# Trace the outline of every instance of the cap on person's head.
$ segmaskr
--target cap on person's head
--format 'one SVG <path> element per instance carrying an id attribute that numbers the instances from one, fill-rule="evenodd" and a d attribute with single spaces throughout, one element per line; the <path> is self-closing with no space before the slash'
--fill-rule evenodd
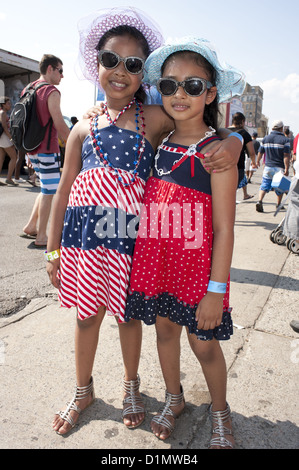
<path id="1" fill-rule="evenodd" d="M 255 137 L 259 136 L 258 135 L 258 133 L 257 132 L 253 132 L 252 136 Z"/>
<path id="2" fill-rule="evenodd" d="M 284 125 L 282 121 L 280 120 L 275 120 L 272 125 L 272 129 L 279 129 L 284 127 Z"/>

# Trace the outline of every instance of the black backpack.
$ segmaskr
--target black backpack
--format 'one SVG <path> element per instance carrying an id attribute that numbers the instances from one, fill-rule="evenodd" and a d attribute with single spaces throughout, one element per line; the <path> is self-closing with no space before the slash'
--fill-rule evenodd
<path id="1" fill-rule="evenodd" d="M 29 84 L 26 88 L 21 98 L 15 105 L 10 116 L 10 131 L 14 145 L 19 150 L 21 149 L 27 152 L 32 152 L 42 143 L 49 125 L 50 127 L 47 149 L 51 148 L 50 147 L 51 132 L 53 124 L 52 118 L 49 119 L 48 123 L 44 126 L 42 126 L 38 117 L 36 106 L 36 91 L 40 88 L 49 85 L 47 82 L 42 82 L 35 85 Z"/>

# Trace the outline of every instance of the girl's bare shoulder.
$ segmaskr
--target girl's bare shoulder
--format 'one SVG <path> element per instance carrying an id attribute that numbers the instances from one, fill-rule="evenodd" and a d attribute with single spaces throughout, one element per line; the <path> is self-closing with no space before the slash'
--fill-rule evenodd
<path id="1" fill-rule="evenodd" d="M 174 129 L 174 123 L 172 119 L 165 111 L 163 107 L 159 105 L 144 105 L 144 111 L 147 131 L 153 135 L 158 145 L 161 140 L 162 136 L 167 135 L 170 131 Z"/>
<path id="2" fill-rule="evenodd" d="M 86 137 L 90 132 L 90 119 L 85 119 L 83 118 L 82 120 L 78 121 L 72 129 L 71 134 L 73 138 L 78 138 L 82 143 Z"/>

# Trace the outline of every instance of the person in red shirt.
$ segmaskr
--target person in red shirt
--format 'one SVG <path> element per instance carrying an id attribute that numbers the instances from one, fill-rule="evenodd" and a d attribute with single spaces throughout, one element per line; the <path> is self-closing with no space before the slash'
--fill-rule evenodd
<path id="1" fill-rule="evenodd" d="M 40 88 L 37 92 L 37 111 L 42 125 L 46 125 L 51 117 L 54 124 L 48 126 L 47 131 L 43 140 L 39 147 L 33 153 L 29 154 L 30 160 L 37 175 L 39 176 L 41 185 L 41 192 L 37 198 L 34 205 L 29 219 L 23 230 L 26 235 L 33 236 L 37 236 L 33 244 L 37 247 L 42 247 L 47 245 L 47 227 L 50 214 L 53 196 L 56 192 L 60 179 L 60 153 L 58 140 L 58 136 L 64 141 L 66 141 L 70 131 L 64 120 L 60 107 L 60 93 L 56 87 L 60 83 L 63 76 L 63 65 L 60 59 L 52 55 L 44 55 L 40 63 L 40 77 L 34 84 L 41 82 L 45 82 L 50 85 Z"/>

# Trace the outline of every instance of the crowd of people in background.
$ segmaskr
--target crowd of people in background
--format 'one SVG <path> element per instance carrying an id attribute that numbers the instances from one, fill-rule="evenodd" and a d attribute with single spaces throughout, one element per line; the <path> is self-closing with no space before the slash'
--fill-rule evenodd
<path id="1" fill-rule="evenodd" d="M 271 129 L 268 135 L 260 138 L 255 130 L 251 135 L 246 126 L 246 119 L 244 113 L 238 112 L 232 116 L 232 123 L 229 129 L 238 132 L 243 138 L 243 146 L 238 163 L 238 188 L 243 190 L 243 201 L 251 199 L 255 196 L 248 193 L 248 185 L 252 183 L 252 178 L 259 167 L 263 164 L 263 173 L 256 206 L 256 212 L 264 212 L 263 201 L 266 194 L 273 189 L 271 185 L 274 174 L 280 172 L 289 177 L 295 176 L 295 165 L 299 133 L 294 137 L 293 132 L 279 120 L 272 123 Z M 34 187 L 41 186 L 40 177 L 40 168 L 36 173 L 32 160 L 34 155 L 29 155 L 23 150 L 17 150 L 12 141 L 9 126 L 9 117 L 12 106 L 10 98 L 5 96 L 0 98 L 0 186 L 7 186 L 16 187 L 21 183 L 28 183 Z M 76 116 L 71 116 L 69 128 L 62 120 L 62 115 L 59 107 L 58 112 L 65 140 L 60 137 L 55 145 L 57 153 L 60 157 L 60 172 L 63 166 L 67 135 L 78 121 Z M 37 224 L 39 208 L 39 202 L 42 196 L 39 196 L 28 222 L 24 229 L 24 234 L 35 238 L 37 233 Z M 43 229 L 41 237 L 35 242 L 37 246 L 46 246 L 46 229 Z M 63 76 L 61 67 L 51 65 L 52 74 L 58 74 L 59 82 Z M 281 204 L 284 193 L 277 190 L 277 209 L 279 206 L 281 211 L 286 209 Z M 62 65 L 55 56 L 48 56 L 54 58 L 55 63 Z M 40 80 L 46 80 L 45 76 L 41 75 Z M 49 208 L 44 211 L 49 214 Z M 47 214 L 46 221 L 50 218 Z M 54 137 L 57 141 L 57 133 Z"/>
<path id="2" fill-rule="evenodd" d="M 264 212 L 263 200 L 268 192 L 272 190 L 272 181 L 275 174 L 280 173 L 290 178 L 296 175 L 295 166 L 299 133 L 294 137 L 293 132 L 279 120 L 272 123 L 271 129 L 266 137 L 259 137 L 256 131 L 250 134 L 246 125 L 246 119 L 244 113 L 238 112 L 232 116 L 232 123 L 229 129 L 238 132 L 243 138 L 243 146 L 238 163 L 238 189 L 242 189 L 244 201 L 252 199 L 253 195 L 248 193 L 248 188 L 257 169 L 262 165 L 263 169 L 256 207 L 257 212 Z M 29 155 L 23 150 L 17 150 L 12 141 L 9 126 L 9 117 L 12 106 L 10 98 L 5 96 L 0 98 L 0 186 L 7 186 L 16 187 L 21 183 L 27 183 L 35 187 L 41 187 L 41 191 L 34 205 L 29 219 L 23 230 L 22 236 L 34 239 L 34 245 L 38 248 L 47 246 L 47 228 L 51 207 L 51 201 L 56 189 L 59 179 L 59 174 L 55 186 L 49 193 L 48 189 L 42 188 L 40 170 L 40 166 L 34 165 L 35 154 Z M 59 105 L 55 111 L 59 117 L 64 139 L 55 134 L 55 148 L 58 161 L 56 170 L 60 173 L 63 167 L 65 151 L 65 144 L 69 133 L 78 121 L 76 116 L 71 117 L 69 126 L 64 122 Z M 59 95 L 56 86 L 63 76 L 61 61 L 53 56 L 49 56 L 57 65 L 50 65 L 52 75 L 58 75 L 57 79 L 52 88 Z M 275 189 L 277 197 L 276 209 L 287 210 L 281 202 L 285 193 Z M 293 228 L 292 232 L 295 239 L 299 237 L 298 229 Z M 53 79 L 41 73 L 40 80 Z M 292 218 L 298 219 L 298 213 L 293 211 Z"/>
<path id="3" fill-rule="evenodd" d="M 23 150 L 17 151 L 12 143 L 9 128 L 9 114 L 11 110 L 11 102 L 9 97 L 0 97 L 0 121 L 3 126 L 3 131 L 0 137 L 0 178 L 0 186 L 8 185 L 13 186 L 27 182 L 33 186 L 37 186 L 36 181 L 38 177 L 35 172 L 29 156 Z M 240 156 L 238 163 L 238 189 L 243 189 L 243 200 L 251 199 L 254 195 L 249 195 L 247 191 L 248 187 L 254 174 L 260 165 L 265 165 L 266 160 L 266 151 L 261 145 L 263 138 L 258 136 L 256 131 L 250 134 L 246 125 L 246 119 L 244 114 L 237 112 L 232 117 L 232 123 L 229 129 L 235 130 L 241 134 L 244 140 L 244 144 Z M 288 127 L 284 127 L 282 121 L 275 121 L 272 126 L 269 136 L 274 131 L 284 136 L 289 149 L 285 148 L 286 154 L 286 160 L 279 167 L 288 175 L 292 176 L 296 173 L 293 169 L 293 164 L 296 159 L 296 151 L 299 134 L 294 137 L 293 133 Z M 71 125 L 70 131 L 79 120 L 75 115 L 70 118 Z M 59 139 L 60 154 L 64 155 L 65 142 Z M 261 202 L 264 196 L 260 196 L 263 197 L 259 201 L 257 211 L 262 212 L 259 208 L 262 207 Z M 258 159 L 258 154 L 262 147 L 262 155 Z M 281 124 L 280 128 L 277 128 L 277 122 Z M 28 178 L 23 179 L 20 175 Z"/>

